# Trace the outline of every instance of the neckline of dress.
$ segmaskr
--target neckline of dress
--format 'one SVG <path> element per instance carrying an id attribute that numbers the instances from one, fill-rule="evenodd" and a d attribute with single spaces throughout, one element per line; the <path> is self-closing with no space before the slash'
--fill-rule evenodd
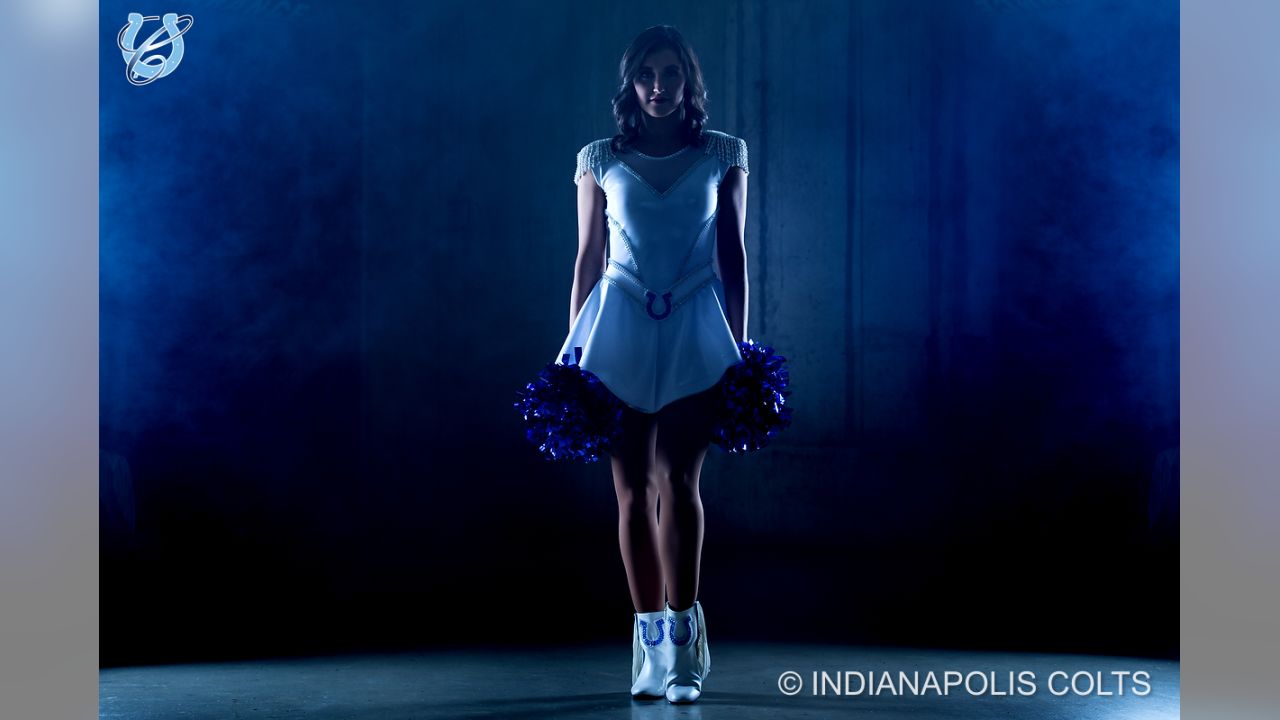
<path id="1" fill-rule="evenodd" d="M 673 158 L 686 152 L 690 149 L 691 145 L 685 145 L 685 146 L 673 153 L 663 156 L 652 156 L 639 151 L 638 149 L 632 148 L 632 152 L 639 156 L 639 157 L 651 160 L 660 160 Z"/>

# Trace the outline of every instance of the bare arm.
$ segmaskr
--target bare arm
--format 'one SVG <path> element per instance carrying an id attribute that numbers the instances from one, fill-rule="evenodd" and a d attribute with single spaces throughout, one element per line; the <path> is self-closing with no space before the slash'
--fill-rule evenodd
<path id="1" fill-rule="evenodd" d="M 734 338 L 739 342 L 746 341 L 747 313 L 749 295 L 744 237 L 746 217 L 747 177 L 742 168 L 734 166 L 727 171 L 718 189 L 718 205 L 716 226 L 717 238 L 717 257 L 726 298 L 726 315 Z"/>
<path id="2" fill-rule="evenodd" d="M 596 182 L 592 173 L 587 172 L 579 179 L 577 195 L 578 228 L 579 244 L 575 266 L 569 316 L 570 330 L 587 297 L 603 274 L 605 258 L 605 240 L 604 211 L 606 204 L 604 192 Z"/>

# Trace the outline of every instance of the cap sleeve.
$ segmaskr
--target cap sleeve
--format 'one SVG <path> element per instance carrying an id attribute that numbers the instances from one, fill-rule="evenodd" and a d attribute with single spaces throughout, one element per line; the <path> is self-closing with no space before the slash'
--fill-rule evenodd
<path id="1" fill-rule="evenodd" d="M 741 167 L 745 175 L 749 175 L 747 143 L 742 138 L 734 138 L 732 158 L 727 164 L 731 167 L 736 166 Z"/>
<path id="2" fill-rule="evenodd" d="M 745 174 L 749 174 L 747 146 L 745 140 L 717 131 L 707 131 L 708 150 L 717 156 L 724 165 L 726 173 L 728 168 L 736 166 L 742 168 Z"/>
<path id="3" fill-rule="evenodd" d="M 608 158 L 612 156 L 609 139 L 600 139 L 587 144 L 578 151 L 575 171 L 572 182 L 577 185 L 582 176 L 588 172 L 592 174 L 598 184 L 600 180 L 599 169 Z"/>

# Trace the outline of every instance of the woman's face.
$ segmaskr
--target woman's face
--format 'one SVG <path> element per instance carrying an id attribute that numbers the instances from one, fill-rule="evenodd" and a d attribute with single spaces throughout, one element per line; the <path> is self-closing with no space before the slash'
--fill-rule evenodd
<path id="1" fill-rule="evenodd" d="M 653 117 L 664 117 L 676 111 L 683 99 L 685 82 L 683 70 L 678 55 L 670 48 L 662 48 L 649 54 L 642 62 L 641 67 L 634 80 L 633 84 L 639 103 L 646 113 Z"/>

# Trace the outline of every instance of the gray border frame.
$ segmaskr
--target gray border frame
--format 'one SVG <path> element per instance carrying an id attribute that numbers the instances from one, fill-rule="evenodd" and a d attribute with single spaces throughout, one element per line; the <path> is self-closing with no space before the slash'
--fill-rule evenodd
<path id="1" fill-rule="evenodd" d="M 1277 662 L 1280 650 L 1280 472 L 1280 342 L 1275 317 L 1280 304 L 1280 218 L 1280 88 L 1275 38 L 1280 26 L 1280 4 L 1263 0 L 1198 0 L 1183 3 L 1181 18 L 1181 320 L 1181 627 L 1183 710 L 1185 718 L 1275 717 L 1280 704 Z"/>
<path id="2" fill-rule="evenodd" d="M 0 44 L 0 716 L 7 718 L 87 718 L 97 713 L 98 615 L 98 522 L 96 484 L 98 461 L 98 181 L 99 21 L 97 4 L 81 0 L 47 3 L 35 0 L 4 3 L 5 42 Z"/>

